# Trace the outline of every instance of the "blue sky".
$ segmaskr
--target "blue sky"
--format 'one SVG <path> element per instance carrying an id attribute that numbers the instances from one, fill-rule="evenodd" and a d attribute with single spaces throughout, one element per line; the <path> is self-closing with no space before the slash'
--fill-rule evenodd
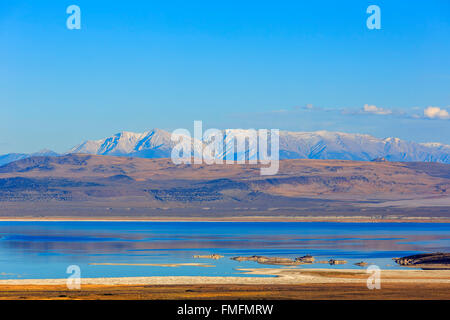
<path id="1" fill-rule="evenodd" d="M 155 127 L 171 130 L 182 127 L 192 130 L 194 120 L 203 120 L 204 128 L 275 128 L 299 131 L 323 130 L 366 133 L 382 138 L 392 136 L 421 142 L 434 141 L 450 144 L 450 67 L 450 1 L 414 1 L 232 1 L 98 1 L 94 0 L 46 1 L 1 0 L 0 8 L 0 153 L 17 152 L 32 152 L 46 147 L 61 152 L 86 139 L 99 139 L 123 130 L 141 132 Z M 81 30 L 69 30 L 66 26 L 66 8 L 73 3 L 81 8 Z M 381 8 L 381 30 L 369 30 L 366 26 L 366 9 L 372 3 Z"/>

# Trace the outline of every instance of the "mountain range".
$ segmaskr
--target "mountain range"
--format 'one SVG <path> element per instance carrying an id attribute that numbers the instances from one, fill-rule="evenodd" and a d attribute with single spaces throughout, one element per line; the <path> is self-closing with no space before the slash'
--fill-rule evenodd
<path id="1" fill-rule="evenodd" d="M 280 159 L 324 159 L 370 161 L 375 160 L 413 162 L 429 162 L 450 163 L 450 145 L 438 143 L 420 143 L 407 141 L 392 137 L 383 139 L 364 134 L 359 134 L 323 131 L 309 132 L 301 132 L 279 131 L 279 137 Z M 155 129 L 142 133 L 122 132 L 100 140 L 88 140 L 70 149 L 66 154 L 80 153 L 84 154 L 118 156 L 145 158 L 170 158 L 172 150 L 175 144 L 171 139 L 171 133 L 160 129 Z M 232 129 L 224 132 L 223 137 L 224 152 L 215 156 L 223 158 L 230 156 L 239 161 L 244 157 L 252 158 L 258 156 L 258 149 L 255 143 L 248 143 L 243 154 L 229 154 L 234 151 L 231 147 L 234 137 L 243 138 L 249 135 L 250 130 Z M 49 150 L 43 150 L 37 153 L 29 154 L 21 154 L 13 153 L 0 156 L 0 165 L 33 156 L 58 156 L 59 154 Z M 207 149 L 210 144 L 198 141 L 197 148 L 192 149 L 195 157 L 200 154 L 202 147 Z"/>

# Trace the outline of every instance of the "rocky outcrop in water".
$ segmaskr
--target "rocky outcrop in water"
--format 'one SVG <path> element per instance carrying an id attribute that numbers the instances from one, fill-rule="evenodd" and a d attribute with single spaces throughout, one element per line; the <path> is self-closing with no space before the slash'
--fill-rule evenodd
<path id="1" fill-rule="evenodd" d="M 212 254 L 210 255 L 194 255 L 193 258 L 211 259 L 215 259 L 216 260 L 224 257 L 224 256 L 217 254 Z"/>
<path id="2" fill-rule="evenodd" d="M 400 258 L 392 258 L 398 264 L 404 266 L 416 267 L 421 268 L 425 270 L 438 269 L 450 269 L 450 253 L 436 253 L 430 253 L 414 255 L 404 257 Z"/>
<path id="3" fill-rule="evenodd" d="M 354 264 L 357 266 L 364 267 L 368 266 L 368 264 L 369 263 L 365 262 L 362 261 Z"/>
<path id="4" fill-rule="evenodd" d="M 331 259 L 327 262 L 331 265 L 336 265 L 345 264 L 348 262 L 345 260 L 339 260 L 335 259 Z"/>
<path id="5" fill-rule="evenodd" d="M 307 255 L 293 259 L 288 258 L 276 257 L 255 256 L 257 255 L 253 256 L 245 257 L 240 256 L 231 258 L 232 260 L 241 261 L 254 261 L 261 264 L 276 265 L 286 265 L 284 266 L 296 265 L 309 264 L 314 262 L 316 260 L 311 255 Z"/>
<path id="6" fill-rule="evenodd" d="M 300 257 L 296 258 L 296 261 L 303 263 L 312 263 L 316 260 L 315 259 L 313 256 L 309 255 L 307 255 Z"/>
<path id="7" fill-rule="evenodd" d="M 237 261 L 254 261 L 260 264 L 275 265 L 298 265 L 303 264 L 302 262 L 294 260 L 289 258 L 273 257 L 257 256 L 243 257 L 237 256 L 239 257 L 233 257 L 230 259 Z"/>

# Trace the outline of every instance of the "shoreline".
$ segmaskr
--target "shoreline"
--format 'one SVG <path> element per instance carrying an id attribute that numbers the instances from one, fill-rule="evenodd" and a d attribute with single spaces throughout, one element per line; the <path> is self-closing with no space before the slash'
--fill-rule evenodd
<path id="1" fill-rule="evenodd" d="M 387 300 L 391 299 L 434 300 L 450 300 L 450 270 L 411 270 L 381 271 L 380 290 L 370 290 L 367 285 L 368 280 L 371 275 L 364 270 L 340 269 L 298 269 L 266 269 L 240 269 L 249 274 L 260 274 L 269 275 L 273 277 L 218 277 L 188 276 L 100 278 L 81 278 L 81 288 L 73 290 L 68 289 L 66 283 L 67 279 L 38 279 L 0 280 L 0 300 L 133 300 L 137 300 L 232 299 L 260 300 L 265 299 L 286 299 L 361 300 L 368 299 Z"/>
<path id="2" fill-rule="evenodd" d="M 0 222 L 38 222 L 42 221 L 49 222 L 332 222 L 355 223 L 450 223 L 450 218 L 434 217 L 413 217 L 382 219 L 359 216 L 355 217 L 349 216 L 332 216 L 312 217 L 308 216 L 302 217 L 276 216 L 259 216 L 237 217 L 129 217 L 125 216 L 111 217 L 69 217 L 57 216 L 55 217 L 0 217 Z"/>
<path id="3" fill-rule="evenodd" d="M 236 269 L 247 275 L 257 275 L 260 277 L 212 276 L 155 276 L 133 277 L 111 277 L 81 278 L 81 285 L 105 285 L 110 286 L 133 285 L 196 285 L 205 284 L 218 285 L 227 284 L 240 285 L 259 284 L 270 285 L 279 284 L 284 285 L 330 283 L 361 283 L 365 284 L 371 273 L 367 272 L 365 268 L 358 269 L 304 268 L 299 269 L 285 268 L 272 268 L 248 268 Z M 380 277 L 382 282 L 389 283 L 441 283 L 450 284 L 450 270 L 431 270 L 411 269 L 407 270 L 389 269 L 381 270 Z M 44 286 L 59 285 L 66 285 L 67 278 L 61 278 L 57 279 L 0 279 L 0 292 L 3 286 L 13 286 L 36 285 Z"/>

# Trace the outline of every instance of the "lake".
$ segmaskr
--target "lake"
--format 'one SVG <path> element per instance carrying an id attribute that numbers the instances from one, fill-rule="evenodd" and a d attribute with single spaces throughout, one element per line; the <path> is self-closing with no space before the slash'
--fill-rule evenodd
<path id="1" fill-rule="evenodd" d="M 301 268 L 361 268 L 353 264 L 362 260 L 385 269 L 400 269 L 391 258 L 425 252 L 450 251 L 450 224 L 440 223 L 343 223 L 321 222 L 89 222 L 62 221 L 58 222 L 13 222 L 1 221 L 0 226 L 0 279 L 41 278 L 67 278 L 66 270 L 69 265 L 79 265 L 82 277 L 164 276 L 169 275 L 210 276 L 248 276 L 236 269 L 243 268 L 282 267 L 262 265 L 252 261 L 242 262 L 234 261 L 229 257 L 240 256 L 261 255 L 293 258 L 311 253 L 317 260 L 346 259 L 348 264 L 332 266 L 318 263 L 296 267 Z M 168 267 L 161 266 L 111 265 L 94 265 L 101 264 L 152 264 L 205 263 L 211 267 L 188 266 Z M 205 255 L 214 253 L 226 256 L 220 260 L 194 259 L 193 255 Z"/>

